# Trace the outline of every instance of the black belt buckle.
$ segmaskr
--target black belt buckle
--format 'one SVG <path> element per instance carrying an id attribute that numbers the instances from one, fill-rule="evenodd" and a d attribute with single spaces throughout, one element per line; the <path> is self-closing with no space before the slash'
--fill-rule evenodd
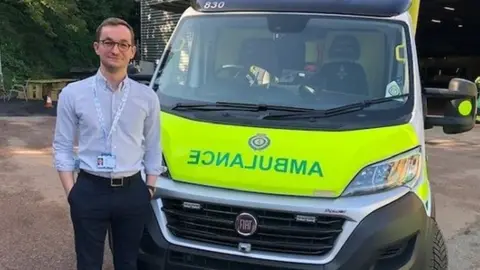
<path id="1" fill-rule="evenodd" d="M 111 183 L 109 184 L 113 187 L 122 187 L 124 184 L 124 178 L 111 178 Z"/>

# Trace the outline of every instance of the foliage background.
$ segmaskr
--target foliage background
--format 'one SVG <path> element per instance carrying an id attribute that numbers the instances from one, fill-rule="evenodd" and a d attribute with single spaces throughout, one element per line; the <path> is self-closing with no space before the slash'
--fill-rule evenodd
<path id="1" fill-rule="evenodd" d="M 98 62 L 92 46 L 97 26 L 107 17 L 113 16 L 125 19 L 134 27 L 138 39 L 140 31 L 139 4 L 132 0 L 0 0 L 0 50 L 2 57 L 3 71 L 6 85 L 10 84 L 12 80 L 20 81 L 29 78 L 46 78 L 66 76 L 72 67 L 89 68 L 97 66 Z"/>

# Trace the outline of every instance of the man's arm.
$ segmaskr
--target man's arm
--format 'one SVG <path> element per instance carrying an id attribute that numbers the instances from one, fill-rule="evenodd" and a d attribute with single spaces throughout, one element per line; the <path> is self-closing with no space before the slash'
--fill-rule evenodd
<path id="1" fill-rule="evenodd" d="M 68 195 L 74 183 L 74 177 L 73 173 L 75 168 L 75 164 L 73 148 L 74 140 L 77 128 L 77 121 L 72 93 L 67 87 L 65 87 L 59 97 L 57 105 L 57 113 L 55 130 L 53 142 L 54 159 L 55 167 L 59 173 L 59 176 L 66 194 Z"/>
<path id="2" fill-rule="evenodd" d="M 147 185 L 155 186 L 158 176 L 166 169 L 162 165 L 162 155 L 160 131 L 160 105 L 158 97 L 154 93 L 153 98 L 150 108 L 149 112 L 145 120 L 144 126 L 145 148 L 144 162 L 145 166 L 145 172 L 147 176 L 146 183 L 147 181 Z M 154 92 L 150 88 L 150 91 Z"/>

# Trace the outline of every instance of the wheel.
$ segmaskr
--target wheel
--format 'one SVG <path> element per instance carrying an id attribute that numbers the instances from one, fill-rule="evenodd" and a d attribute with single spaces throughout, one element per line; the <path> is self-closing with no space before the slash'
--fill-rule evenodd
<path id="1" fill-rule="evenodd" d="M 448 270 L 448 257 L 447 250 L 442 232 L 440 230 L 436 221 L 433 221 L 432 236 L 433 240 L 432 247 L 432 256 L 430 261 L 430 265 L 429 269 L 434 270 Z"/>

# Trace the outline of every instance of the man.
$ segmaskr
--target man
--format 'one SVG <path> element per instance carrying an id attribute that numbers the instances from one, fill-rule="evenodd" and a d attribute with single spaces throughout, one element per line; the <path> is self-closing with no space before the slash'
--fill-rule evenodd
<path id="1" fill-rule="evenodd" d="M 61 92 L 58 103 L 56 125 L 53 143 L 55 163 L 70 206 L 70 212 L 74 230 L 77 259 L 77 269 L 82 270 L 93 270 L 102 268 L 105 241 L 107 228 L 111 227 L 113 245 L 115 270 L 135 270 L 139 244 L 144 226 L 150 216 L 150 203 L 157 177 L 163 172 L 160 142 L 160 107 L 158 98 L 153 90 L 128 78 L 127 73 L 128 64 L 135 54 L 134 34 L 131 26 L 126 22 L 117 18 L 109 18 L 98 27 L 94 44 L 94 49 L 100 60 L 100 67 L 95 76 L 67 85 Z M 73 146 L 78 131 L 78 157 L 74 157 Z M 142 180 L 141 173 L 144 169 L 146 176 L 146 183 Z M 74 173 L 79 170 L 77 180 L 74 184 Z"/>

